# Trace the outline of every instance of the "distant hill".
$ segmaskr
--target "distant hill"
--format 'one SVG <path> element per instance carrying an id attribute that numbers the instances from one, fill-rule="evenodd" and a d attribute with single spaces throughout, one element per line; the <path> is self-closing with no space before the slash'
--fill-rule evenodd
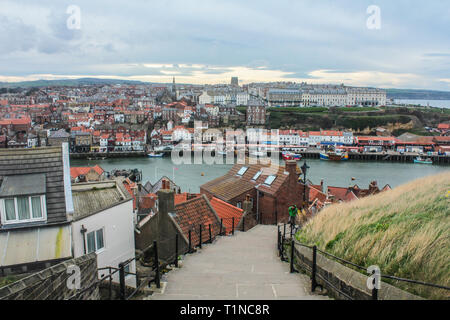
<path id="1" fill-rule="evenodd" d="M 421 100 L 450 100 L 450 92 L 446 91 L 422 90 L 400 89 L 386 89 L 387 94 L 387 98 L 392 99 L 400 99 Z"/>
<path id="2" fill-rule="evenodd" d="M 36 87 L 59 86 L 71 86 L 94 85 L 129 84 L 135 85 L 140 84 L 149 84 L 144 82 L 127 80 L 113 79 L 86 78 L 80 78 L 78 79 L 73 79 L 51 80 L 39 80 L 33 81 L 15 82 L 11 83 L 7 82 L 0 82 L 0 88 L 13 88 L 20 87 L 25 88 Z"/>
<path id="3" fill-rule="evenodd" d="M 439 175 L 423 178 L 406 184 L 389 191 L 348 203 L 332 205 L 324 209 L 308 222 L 297 235 L 300 241 L 309 244 L 315 244 L 321 249 L 362 266 L 378 265 L 382 273 L 446 286 L 450 286 L 450 239 L 449 235 L 450 225 L 450 171 Z M 394 285 L 422 297 L 437 299 L 450 299 L 450 291 L 395 281 Z"/>

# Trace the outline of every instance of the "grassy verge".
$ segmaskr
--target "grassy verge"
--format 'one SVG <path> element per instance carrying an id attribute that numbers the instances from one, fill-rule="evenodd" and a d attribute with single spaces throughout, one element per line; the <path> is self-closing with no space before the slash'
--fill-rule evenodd
<path id="1" fill-rule="evenodd" d="M 417 180 L 390 191 L 349 203 L 334 205 L 325 209 L 307 223 L 297 235 L 299 240 L 310 245 L 315 244 L 321 249 L 363 266 L 378 265 L 383 273 L 442 285 L 450 286 L 450 172 Z M 396 281 L 394 285 L 422 297 L 436 299 L 450 299 L 450 291 Z"/>

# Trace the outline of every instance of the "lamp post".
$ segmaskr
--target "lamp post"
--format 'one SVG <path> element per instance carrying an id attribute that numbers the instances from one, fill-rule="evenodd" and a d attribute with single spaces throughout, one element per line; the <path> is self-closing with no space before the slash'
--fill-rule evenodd
<path id="1" fill-rule="evenodd" d="M 304 177 L 303 178 L 304 185 L 303 200 L 303 207 L 306 207 L 306 175 L 307 171 L 310 167 L 307 164 L 305 159 L 303 166 L 302 164 L 301 169 Z"/>

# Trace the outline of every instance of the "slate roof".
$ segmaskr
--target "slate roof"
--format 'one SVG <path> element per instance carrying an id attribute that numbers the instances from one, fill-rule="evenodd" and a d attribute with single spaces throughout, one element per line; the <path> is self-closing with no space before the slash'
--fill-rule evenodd
<path id="1" fill-rule="evenodd" d="M 64 174 L 62 152 L 62 147 L 40 147 L 42 148 L 18 149 L 0 149 L 0 180 L 4 180 L 4 177 L 14 175 L 45 174 L 46 192 L 47 223 L 55 223 L 67 221 L 66 212 L 65 194 L 64 189 Z M 28 176 L 25 181 L 30 181 Z"/>
<path id="2" fill-rule="evenodd" d="M 34 195 L 38 195 L 45 194 L 46 190 L 46 179 L 45 174 L 13 175 L 4 177 L 3 181 L 0 187 L 0 197 L 17 196 Z"/>
<path id="3" fill-rule="evenodd" d="M 179 188 L 179 186 L 174 183 L 171 179 L 165 176 L 162 176 L 153 186 L 149 180 L 144 186 L 146 193 L 154 193 L 156 194 L 162 187 L 162 181 L 164 180 L 169 181 L 169 186 L 171 190 L 174 190 L 174 187 L 177 191 Z M 141 194 L 144 195 L 146 194 Z"/>
<path id="4" fill-rule="evenodd" d="M 209 202 L 205 195 L 201 196 L 182 203 L 175 206 L 175 216 L 173 217 L 187 239 L 189 238 L 189 230 L 191 230 L 191 237 L 192 245 L 195 246 L 199 243 L 199 237 L 200 223 L 202 226 L 202 242 L 209 240 L 209 232 L 208 225 L 211 225 L 211 233 L 213 238 L 219 234 L 220 230 L 220 219 Z"/>

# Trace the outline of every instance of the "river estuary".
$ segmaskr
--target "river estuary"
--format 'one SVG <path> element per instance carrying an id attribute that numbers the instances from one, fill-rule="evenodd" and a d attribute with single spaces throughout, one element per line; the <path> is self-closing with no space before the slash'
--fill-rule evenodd
<path id="1" fill-rule="evenodd" d="M 315 184 L 319 184 L 322 178 L 325 186 L 347 186 L 357 183 L 360 187 L 367 188 L 370 181 L 377 180 L 380 188 L 387 184 L 394 188 L 409 181 L 425 176 L 438 174 L 450 170 L 450 165 L 427 165 L 408 163 L 374 162 L 353 161 L 343 162 L 329 162 L 316 159 L 306 159 L 310 168 L 306 176 Z M 173 164 L 170 157 L 158 158 L 128 158 L 97 160 L 71 160 L 71 166 L 93 166 L 97 164 L 107 171 L 115 169 L 132 169 L 137 168 L 142 171 L 144 183 L 150 180 L 153 183 L 164 175 L 174 180 L 181 187 L 183 192 L 199 192 L 199 186 L 224 174 L 230 169 L 232 165 L 193 165 L 177 165 Z M 356 181 L 350 181 L 353 176 Z M 304 163 L 300 161 L 299 166 Z"/>

